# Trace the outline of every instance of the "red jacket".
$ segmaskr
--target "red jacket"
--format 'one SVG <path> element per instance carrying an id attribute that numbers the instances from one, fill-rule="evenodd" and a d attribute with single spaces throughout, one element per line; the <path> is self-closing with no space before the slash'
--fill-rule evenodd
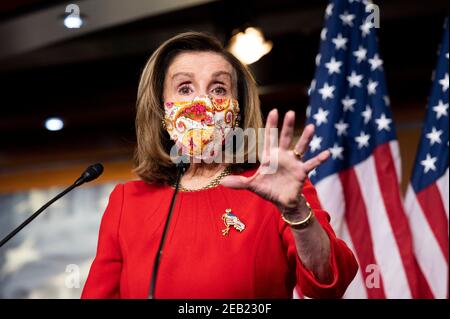
<path id="1" fill-rule="evenodd" d="M 315 216 L 330 238 L 331 250 L 329 263 L 333 272 L 333 281 L 326 284 L 318 282 L 310 271 L 304 267 L 298 256 L 290 227 L 281 219 L 279 211 L 274 204 L 247 190 L 235 190 L 221 186 L 199 191 L 178 193 L 160 262 L 154 298 L 291 298 L 296 283 L 304 295 L 315 298 L 336 298 L 341 297 L 357 272 L 357 263 L 352 253 L 343 241 L 336 237 L 329 223 L 329 215 L 322 210 L 312 183 L 307 182 L 303 190 L 304 195 L 313 208 Z M 159 187 L 138 181 L 117 185 L 111 194 L 109 202 L 101 222 L 97 252 L 82 294 L 82 298 L 148 298 L 152 269 L 173 192 L 171 186 Z M 246 225 L 242 233 L 233 228 L 225 236 L 221 233 L 225 226 L 222 216 L 227 208 L 231 208 L 233 213 Z M 242 175 L 251 176 L 256 170 L 246 170 Z"/>

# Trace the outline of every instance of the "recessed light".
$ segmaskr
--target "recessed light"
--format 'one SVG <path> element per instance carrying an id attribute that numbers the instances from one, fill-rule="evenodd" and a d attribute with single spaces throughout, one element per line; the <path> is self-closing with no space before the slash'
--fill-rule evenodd
<path id="1" fill-rule="evenodd" d="M 64 24 L 66 27 L 67 28 L 72 29 L 76 28 L 80 28 L 83 23 L 83 20 L 78 16 L 67 16 L 64 20 Z"/>
<path id="2" fill-rule="evenodd" d="M 64 123 L 62 119 L 55 117 L 50 118 L 46 119 L 45 124 L 45 128 L 50 131 L 57 131 L 61 130 L 64 126 Z"/>

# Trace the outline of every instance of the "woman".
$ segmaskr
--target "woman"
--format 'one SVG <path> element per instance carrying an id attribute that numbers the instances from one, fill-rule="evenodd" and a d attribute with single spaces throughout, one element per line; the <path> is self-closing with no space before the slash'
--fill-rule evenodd
<path id="1" fill-rule="evenodd" d="M 356 260 L 346 244 L 336 237 L 329 223 L 329 215 L 322 210 L 314 188 L 307 178 L 308 173 L 327 159 L 330 153 L 326 151 L 305 162 L 301 158 L 313 136 L 314 126 L 307 126 L 292 150 L 289 149 L 293 138 L 295 112 L 290 111 L 285 115 L 279 139 L 272 132 L 277 127 L 278 115 L 276 108 L 269 113 L 265 126 L 264 143 L 260 165 L 249 163 L 246 151 L 246 163 L 219 163 L 215 161 L 230 133 L 238 127 L 244 129 L 262 127 L 256 84 L 248 69 L 224 49 L 216 39 L 201 33 L 190 32 L 176 36 L 162 44 L 150 58 L 142 74 L 138 91 L 136 124 L 137 134 L 136 166 L 135 171 L 142 180 L 117 185 L 112 193 L 101 223 L 97 253 L 82 294 L 82 298 L 147 298 L 153 284 L 155 298 L 291 298 L 294 287 L 298 286 L 304 295 L 315 298 L 340 298 L 358 271 Z M 180 185 L 165 241 L 155 282 L 151 277 L 173 193 L 177 169 L 170 154 L 175 144 L 190 161 L 187 170 L 180 180 Z M 270 167 L 275 169 L 267 174 Z"/>

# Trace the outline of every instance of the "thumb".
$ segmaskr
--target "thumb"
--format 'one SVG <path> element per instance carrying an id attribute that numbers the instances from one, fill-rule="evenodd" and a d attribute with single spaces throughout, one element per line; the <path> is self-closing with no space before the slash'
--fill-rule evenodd
<path id="1" fill-rule="evenodd" d="M 243 189 L 248 188 L 248 178 L 243 176 L 225 176 L 220 182 L 220 184 L 226 187 L 237 189 Z"/>

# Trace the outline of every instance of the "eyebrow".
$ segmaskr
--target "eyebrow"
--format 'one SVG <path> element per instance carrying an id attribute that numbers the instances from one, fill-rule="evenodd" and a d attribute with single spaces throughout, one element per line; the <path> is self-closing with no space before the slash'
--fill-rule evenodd
<path id="1" fill-rule="evenodd" d="M 224 75 L 228 76 L 230 79 L 231 82 L 232 80 L 232 76 L 229 72 L 223 71 L 219 71 L 212 74 L 213 78 L 216 78 L 221 76 Z"/>
<path id="2" fill-rule="evenodd" d="M 212 76 L 213 78 L 217 78 L 224 75 L 229 77 L 231 82 L 232 80 L 232 76 L 229 72 L 225 71 L 218 71 L 212 74 Z M 195 77 L 194 76 L 194 74 L 189 72 L 177 72 L 172 77 L 171 76 L 172 80 L 176 77 L 181 76 L 185 76 L 191 78 Z"/>

